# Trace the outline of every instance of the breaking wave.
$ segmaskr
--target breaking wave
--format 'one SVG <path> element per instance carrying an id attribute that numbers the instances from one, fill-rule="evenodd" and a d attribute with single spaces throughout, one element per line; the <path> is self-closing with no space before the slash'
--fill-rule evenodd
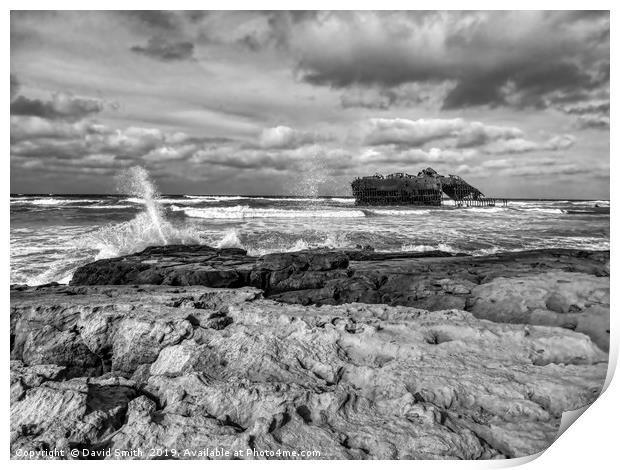
<path id="1" fill-rule="evenodd" d="M 194 198 L 187 198 L 189 199 L 181 198 L 166 198 L 158 197 L 157 201 L 160 205 L 163 204 L 180 204 L 195 205 L 200 204 L 204 202 L 210 202 L 210 199 Z M 132 197 L 121 200 L 121 202 L 129 202 L 129 203 L 142 205 L 146 203 L 144 199 L 140 197 Z"/>
<path id="2" fill-rule="evenodd" d="M 186 198 L 191 199 L 202 201 L 228 201 L 244 199 L 246 198 L 242 196 L 203 196 L 189 195 L 185 195 Z"/>
<path id="3" fill-rule="evenodd" d="M 349 238 L 346 233 L 330 232 L 316 232 L 305 234 L 294 235 L 285 233 L 272 232 L 266 237 L 256 237 L 251 233 L 242 231 L 236 228 L 230 228 L 225 231 L 221 237 L 210 240 L 207 240 L 207 244 L 219 248 L 238 248 L 246 250 L 249 255 L 254 256 L 261 256 L 269 253 L 284 252 L 295 252 L 304 250 L 321 248 L 338 249 L 355 249 L 356 243 Z"/>
<path id="4" fill-rule="evenodd" d="M 153 245 L 200 243 L 200 237 L 190 228 L 173 226 L 163 215 L 163 211 L 157 190 L 145 169 L 141 167 L 133 167 L 119 177 L 119 189 L 123 192 L 133 196 L 143 204 L 143 210 L 136 217 L 129 221 L 118 224 L 110 224 L 92 233 L 87 237 L 79 242 L 83 247 L 97 250 L 96 259 L 114 257 L 139 251 Z"/>
<path id="5" fill-rule="evenodd" d="M 413 215 L 421 215 L 428 214 L 432 211 L 428 209 L 366 209 L 365 212 L 371 215 L 386 215 L 390 216 Z"/>
<path id="6" fill-rule="evenodd" d="M 62 199 L 50 197 L 48 198 L 11 198 L 11 203 L 14 204 L 24 205 L 47 206 L 60 206 L 76 204 L 93 203 L 101 202 L 100 200 L 90 199 Z"/>
<path id="7" fill-rule="evenodd" d="M 518 211 L 531 212 L 543 213 L 552 214 L 559 214 L 564 213 L 567 211 L 561 209 L 549 208 L 519 208 Z"/>
<path id="8" fill-rule="evenodd" d="M 239 205 L 231 207 L 188 208 L 185 208 L 174 205 L 170 207 L 174 211 L 181 211 L 188 217 L 206 219 L 235 219 L 258 218 L 356 218 L 365 217 L 364 212 L 360 210 L 314 209 L 301 210 L 291 209 L 260 208 L 252 208 L 246 205 Z"/>
<path id="9" fill-rule="evenodd" d="M 405 244 L 401 246 L 401 251 L 406 252 L 417 252 L 438 251 L 436 250 L 452 253 L 456 253 L 460 251 L 451 246 L 443 243 L 440 243 L 434 246 L 421 244 L 422 245 Z"/>
<path id="10" fill-rule="evenodd" d="M 245 248 L 239 237 L 239 233 L 236 229 L 232 229 L 224 233 L 223 237 L 220 241 L 215 244 L 215 247 L 220 249 L 225 248 L 238 248 L 245 249 Z"/>

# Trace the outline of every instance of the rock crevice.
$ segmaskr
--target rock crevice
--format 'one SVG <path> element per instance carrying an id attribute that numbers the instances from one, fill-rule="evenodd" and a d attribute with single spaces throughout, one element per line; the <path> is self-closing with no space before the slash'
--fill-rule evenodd
<path id="1" fill-rule="evenodd" d="M 609 251 L 592 252 L 564 249 L 547 249 L 473 257 L 442 252 L 410 253 L 376 253 L 370 250 L 348 251 L 322 250 L 269 254 L 259 258 L 250 256 L 240 249 L 218 249 L 197 245 L 150 247 L 139 253 L 119 258 L 100 260 L 79 268 L 72 278 L 71 285 L 127 285 L 142 284 L 239 288 L 254 287 L 263 290 L 266 297 L 285 303 L 308 305 L 337 305 L 355 302 L 408 306 L 433 311 L 451 309 L 467 310 L 480 318 L 503 322 L 558 326 L 588 334 L 604 351 L 609 349 Z"/>
<path id="2" fill-rule="evenodd" d="M 600 392 L 606 373 L 607 354 L 586 334 L 566 328 L 492 322 L 460 309 L 429 311 L 412 307 L 355 303 L 319 306 L 281 303 L 266 298 L 254 287 L 227 289 L 200 286 L 128 285 L 124 286 L 57 286 L 12 289 L 11 304 L 11 372 L 11 449 L 72 448 L 103 449 L 113 451 L 134 448 L 188 449 L 180 458 L 205 458 L 190 451 L 205 448 L 276 450 L 318 450 L 321 458 L 361 459 L 376 458 L 499 458 L 529 455 L 547 447 L 555 437 L 563 411 L 575 409 L 593 401 Z M 267 258 L 270 276 L 295 263 L 305 269 L 297 273 L 347 271 L 355 261 L 319 256 L 301 261 L 293 255 L 290 263 Z M 460 290 L 443 272 L 437 286 L 455 292 Z M 587 308 L 580 298 L 569 302 Z"/>

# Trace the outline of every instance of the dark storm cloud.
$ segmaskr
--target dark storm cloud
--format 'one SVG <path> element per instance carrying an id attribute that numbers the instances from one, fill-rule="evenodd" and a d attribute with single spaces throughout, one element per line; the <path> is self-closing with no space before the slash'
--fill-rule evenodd
<path id="1" fill-rule="evenodd" d="M 166 61 L 174 61 L 189 60 L 193 58 L 194 44 L 188 41 L 170 42 L 163 38 L 159 37 L 152 37 L 145 46 L 135 46 L 131 47 L 131 51 L 144 55 L 157 60 Z"/>
<path id="2" fill-rule="evenodd" d="M 449 109 L 479 105 L 504 105 L 545 107 L 555 100 L 579 92 L 589 93 L 608 83 L 609 77 L 609 13 L 585 14 L 573 12 L 438 12 L 420 16 L 401 16 L 391 12 L 354 14 L 334 12 L 310 24 L 290 31 L 288 40 L 292 51 L 299 56 L 298 68 L 302 79 L 312 84 L 344 89 L 354 86 L 381 87 L 388 89 L 410 82 L 454 82 L 454 86 L 443 102 L 443 109 Z M 281 20 L 271 22 L 277 24 L 279 35 L 286 22 Z"/>
<path id="3" fill-rule="evenodd" d="M 18 96 L 12 100 L 10 107 L 10 114 L 16 116 L 31 116 L 49 119 L 53 120 L 60 119 L 71 121 L 79 120 L 87 116 L 101 112 L 105 106 L 101 100 L 88 98 L 76 97 L 70 94 L 64 93 L 55 93 L 51 100 L 32 99 L 22 96 Z M 11 82 L 12 88 L 11 94 L 13 97 L 13 75 Z"/>

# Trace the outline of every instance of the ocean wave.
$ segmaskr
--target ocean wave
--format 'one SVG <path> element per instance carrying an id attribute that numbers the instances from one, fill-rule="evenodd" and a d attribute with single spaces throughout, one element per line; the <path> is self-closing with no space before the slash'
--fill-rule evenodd
<path id="1" fill-rule="evenodd" d="M 394 215 L 398 216 L 407 215 L 421 215 L 428 214 L 432 211 L 429 209 L 365 209 L 366 212 L 376 215 Z"/>
<path id="2" fill-rule="evenodd" d="M 262 256 L 266 254 L 273 253 L 294 252 L 312 249 L 328 248 L 331 249 L 354 249 L 356 245 L 349 240 L 347 233 L 335 232 L 304 234 L 295 235 L 283 233 L 279 237 L 277 233 L 272 233 L 266 238 L 253 236 L 253 234 L 246 232 L 245 233 L 235 228 L 231 228 L 219 233 L 219 237 L 213 239 L 213 235 L 207 236 L 206 243 L 217 248 L 238 248 L 246 250 L 249 255 L 254 256 Z"/>
<path id="3" fill-rule="evenodd" d="M 236 229 L 232 229 L 225 232 L 223 237 L 215 245 L 215 247 L 220 249 L 225 248 L 238 248 L 245 249 L 245 248 L 239 237 L 239 233 Z"/>
<path id="4" fill-rule="evenodd" d="M 136 207 L 132 205 L 122 204 L 106 204 L 108 205 L 94 204 L 96 205 L 80 206 L 72 206 L 72 208 L 78 209 L 101 210 L 105 210 L 132 209 L 136 209 Z"/>
<path id="5" fill-rule="evenodd" d="M 559 214 L 564 213 L 567 211 L 561 209 L 551 208 L 520 208 L 516 210 L 518 210 L 524 212 L 533 212 L 540 213 L 555 214 Z"/>
<path id="6" fill-rule="evenodd" d="M 80 241 L 85 248 L 98 250 L 97 259 L 114 257 L 142 250 L 149 246 L 157 245 L 201 243 L 200 237 L 192 228 L 174 225 L 164 217 L 163 211 L 156 188 L 150 179 L 148 173 L 142 167 L 132 167 L 124 174 L 121 181 L 128 194 L 134 195 L 127 200 L 139 200 L 144 209 L 129 221 L 105 226 L 91 233 Z"/>
<path id="7" fill-rule="evenodd" d="M 22 204 L 26 205 L 47 206 L 56 206 L 78 204 L 92 203 L 96 203 L 101 202 L 101 200 L 89 199 L 68 199 L 46 198 L 14 198 L 16 199 L 11 198 L 11 204 Z"/>
<path id="8" fill-rule="evenodd" d="M 407 252 L 417 252 L 438 251 L 436 250 L 453 253 L 462 252 L 462 250 L 459 250 L 447 244 L 440 243 L 434 246 L 421 244 L 421 245 L 410 244 L 406 244 L 402 245 L 400 251 Z"/>
<path id="9" fill-rule="evenodd" d="M 508 207 L 504 207 L 491 206 L 487 207 L 466 207 L 460 208 L 468 212 L 472 212 L 486 214 L 495 213 L 499 213 L 508 211 L 511 209 Z"/>
<path id="10" fill-rule="evenodd" d="M 354 198 L 338 197 L 329 197 L 325 196 L 313 197 L 281 196 L 207 196 L 185 195 L 183 197 L 193 200 L 208 202 L 221 202 L 241 200 L 252 200 L 284 202 L 291 201 L 307 202 L 326 201 L 330 201 L 353 204 L 356 200 Z"/>
<path id="11" fill-rule="evenodd" d="M 600 207 L 609 207 L 610 205 L 610 201 L 608 200 L 596 200 L 592 201 L 588 201 L 592 204 L 596 206 L 598 205 Z"/>
<path id="12" fill-rule="evenodd" d="M 283 202 L 288 201 L 311 202 L 316 201 L 320 201 L 322 198 L 306 197 L 249 197 L 248 199 L 252 199 L 268 201 L 281 201 Z"/>
<path id="13" fill-rule="evenodd" d="M 329 200 L 336 202 L 342 203 L 353 204 L 355 203 L 355 199 L 353 198 L 344 198 L 334 197 L 330 197 Z"/>
<path id="14" fill-rule="evenodd" d="M 195 205 L 200 204 L 207 201 L 200 199 L 193 199 L 171 198 L 166 198 L 158 197 L 156 201 L 160 204 L 182 204 Z M 118 202 L 128 202 L 134 204 L 138 204 L 143 205 L 147 202 L 145 199 L 137 197 L 132 197 L 128 198 L 124 198 Z"/>
<path id="15" fill-rule="evenodd" d="M 236 200 L 247 199 L 247 197 L 241 196 L 206 196 L 188 195 L 184 195 L 184 197 L 189 199 L 201 201 L 231 201 Z"/>
<path id="16" fill-rule="evenodd" d="M 356 218 L 365 217 L 364 211 L 359 210 L 351 210 L 307 209 L 303 210 L 289 209 L 259 208 L 254 208 L 244 205 L 239 205 L 231 207 L 188 208 L 185 208 L 174 205 L 170 207 L 174 211 L 182 211 L 187 217 L 207 219 L 233 219 L 256 218 Z"/>
<path id="17" fill-rule="evenodd" d="M 545 239 L 538 240 L 527 245 L 524 249 L 562 248 L 592 250 L 610 250 L 610 243 L 609 239 L 597 237 L 563 237 L 552 237 Z"/>

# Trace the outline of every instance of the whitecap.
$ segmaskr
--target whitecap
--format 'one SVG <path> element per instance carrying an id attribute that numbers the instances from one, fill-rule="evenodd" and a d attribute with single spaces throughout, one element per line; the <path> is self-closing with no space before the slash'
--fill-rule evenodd
<path id="1" fill-rule="evenodd" d="M 560 214 L 565 212 L 565 211 L 561 209 L 551 208 L 519 208 L 518 211 L 529 212 L 543 213 L 552 214 Z"/>
<path id="2" fill-rule="evenodd" d="M 409 215 L 420 215 L 429 214 L 431 211 L 428 209 L 367 209 L 367 211 L 373 214 L 378 215 L 392 215 L 396 216 Z"/>
<path id="3" fill-rule="evenodd" d="M 21 198 L 17 200 L 11 200 L 11 204 L 20 204 L 42 206 L 55 206 L 75 204 L 96 203 L 101 202 L 101 200 L 89 199 L 68 199 L 46 198 L 42 198 L 38 199 L 36 198 L 25 200 Z"/>
<path id="4" fill-rule="evenodd" d="M 224 235 L 220 241 L 215 244 L 216 248 L 244 248 L 243 244 L 240 240 L 238 230 L 232 229 L 225 232 Z"/>
<path id="5" fill-rule="evenodd" d="M 365 217 L 364 212 L 359 210 L 342 210 L 312 209 L 300 210 L 292 209 L 256 208 L 251 208 L 246 205 L 239 205 L 231 207 L 188 208 L 185 208 L 174 205 L 170 207 L 174 211 L 182 211 L 186 216 L 194 218 L 211 219 L 233 219 L 256 218 L 356 218 Z"/>
<path id="6" fill-rule="evenodd" d="M 440 243 L 435 246 L 428 245 L 422 244 L 405 244 L 401 246 L 401 251 L 406 252 L 417 252 L 438 251 L 436 250 L 452 253 L 456 253 L 460 251 L 455 248 L 445 243 Z"/>

